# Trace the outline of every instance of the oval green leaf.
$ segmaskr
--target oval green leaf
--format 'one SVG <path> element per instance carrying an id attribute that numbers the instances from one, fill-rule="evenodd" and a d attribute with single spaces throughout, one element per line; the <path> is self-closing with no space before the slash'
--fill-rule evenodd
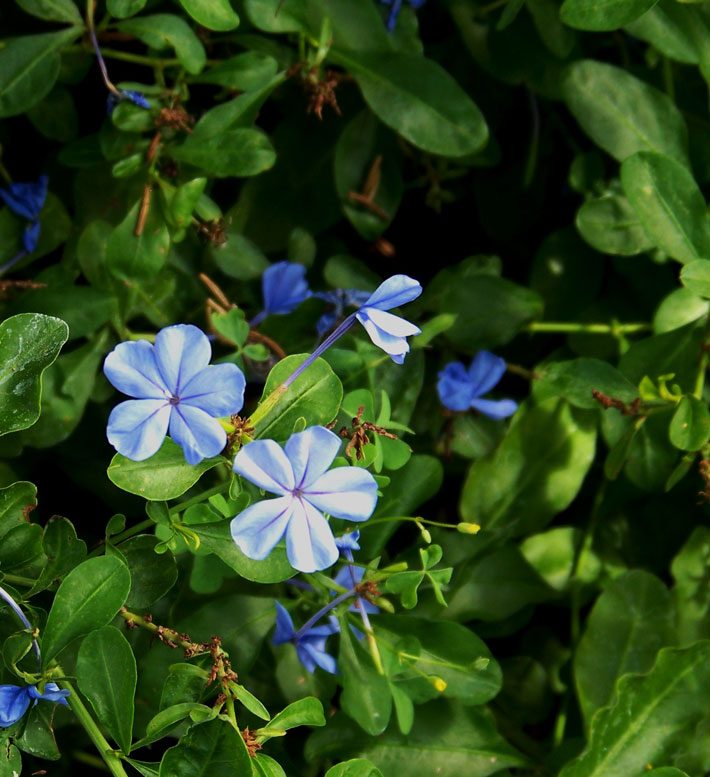
<path id="1" fill-rule="evenodd" d="M 130 573 L 125 563 L 113 556 L 104 556 L 87 560 L 72 570 L 59 587 L 49 614 L 42 640 L 42 658 L 44 667 L 68 645 L 75 639 L 104 626 L 114 617 L 127 598 L 130 588 Z"/>

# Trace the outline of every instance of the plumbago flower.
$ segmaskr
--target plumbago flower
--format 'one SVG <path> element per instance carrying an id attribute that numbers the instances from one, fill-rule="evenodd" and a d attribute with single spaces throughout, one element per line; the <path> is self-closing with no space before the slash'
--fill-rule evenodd
<path id="1" fill-rule="evenodd" d="M 36 182 L 19 182 L 10 184 L 7 188 L 0 189 L 0 198 L 13 213 L 21 218 L 25 219 L 28 223 L 23 234 L 23 243 L 24 253 L 31 253 L 36 249 L 40 233 L 40 225 L 39 218 L 46 199 L 48 188 L 48 179 L 47 175 L 41 175 Z"/>
<path id="2" fill-rule="evenodd" d="M 283 448 L 271 440 L 256 440 L 243 447 L 235 457 L 233 468 L 236 473 L 270 493 L 279 495 L 276 499 L 263 500 L 249 506 L 231 521 L 231 534 L 236 544 L 248 558 L 259 560 L 264 559 L 285 535 L 288 559 L 293 567 L 302 572 L 312 572 L 333 566 L 338 557 L 338 549 L 330 526 L 323 513 L 349 521 L 365 521 L 371 516 L 377 501 L 377 485 L 372 475 L 363 468 L 348 466 L 330 469 L 342 443 L 339 437 L 324 427 L 316 426 L 291 436 Z"/>
<path id="3" fill-rule="evenodd" d="M 71 691 L 61 689 L 53 682 L 46 682 L 44 692 L 40 692 L 35 685 L 24 686 L 10 685 L 0 685 L 0 728 L 6 728 L 13 725 L 22 718 L 32 704 L 33 707 L 41 700 L 67 705 L 66 699 Z"/>
<path id="4" fill-rule="evenodd" d="M 459 412 L 468 410 L 472 408 L 493 419 L 498 420 L 511 416 L 517 410 L 517 403 L 509 399 L 494 401 L 480 398 L 496 386 L 506 370 L 506 363 L 503 359 L 487 351 L 480 351 L 474 358 L 468 368 L 460 362 L 449 362 L 438 375 L 437 390 L 441 402 L 448 409 Z"/>
<path id="5" fill-rule="evenodd" d="M 262 275 L 262 287 L 264 303 L 264 309 L 250 321 L 250 326 L 255 327 L 269 315 L 281 315 L 291 313 L 303 302 L 310 297 L 311 293 L 305 278 L 306 268 L 302 265 L 285 261 L 272 264 Z"/>
<path id="6" fill-rule="evenodd" d="M 226 443 L 226 433 L 217 419 L 238 412 L 243 404 L 245 381 L 242 371 L 234 364 L 209 365 L 211 354 L 210 340 L 200 329 L 191 325 L 174 325 L 161 330 L 156 336 L 154 345 L 145 340 L 121 343 L 105 358 L 104 373 L 115 388 L 134 398 L 117 405 L 110 414 L 107 430 L 108 440 L 121 454 L 135 461 L 145 460 L 157 452 L 167 434 L 182 447 L 187 461 L 193 465 L 222 451 Z"/>
<path id="7" fill-rule="evenodd" d="M 326 639 L 339 631 L 338 620 L 332 617 L 327 625 L 314 626 L 310 621 L 297 631 L 288 612 L 280 603 L 276 601 L 276 628 L 272 640 L 272 644 L 277 645 L 288 643 L 294 644 L 298 658 L 305 668 L 312 673 L 317 666 L 332 674 L 337 674 L 337 666 L 336 659 L 325 651 Z"/>

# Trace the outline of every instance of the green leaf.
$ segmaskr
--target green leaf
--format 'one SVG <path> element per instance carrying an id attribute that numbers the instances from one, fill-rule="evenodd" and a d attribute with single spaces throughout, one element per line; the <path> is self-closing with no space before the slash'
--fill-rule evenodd
<path id="1" fill-rule="evenodd" d="M 159 777 L 159 764 L 155 763 L 140 761 L 134 759 L 126 758 L 125 761 L 135 768 L 138 773 L 144 777 Z"/>
<path id="2" fill-rule="evenodd" d="M 598 198 L 591 199 L 583 204 L 577 214 L 575 222 L 577 229 L 587 243 L 600 252 L 614 255 L 631 256 L 645 252 L 653 247 L 653 243 L 643 228 L 636 212 L 625 197 L 615 192 L 610 192 Z"/>
<path id="3" fill-rule="evenodd" d="M 276 547 L 267 558 L 261 561 L 256 561 L 248 558 L 241 552 L 232 539 L 230 529 L 231 520 L 191 525 L 190 528 L 199 536 L 201 543 L 201 547 L 216 555 L 240 576 L 248 580 L 261 583 L 276 583 L 290 578 L 296 573 L 288 561 L 284 547 Z"/>
<path id="4" fill-rule="evenodd" d="M 193 80 L 197 83 L 203 83 L 212 84 L 239 91 L 246 92 L 260 88 L 272 80 L 278 70 L 278 63 L 276 59 L 268 54 L 258 51 L 247 51 L 219 62 L 215 65 L 204 71 Z"/>
<path id="5" fill-rule="evenodd" d="M 115 26 L 121 31 L 135 36 L 148 46 L 154 49 L 161 50 L 172 48 L 183 67 L 191 74 L 199 74 L 206 64 L 206 53 L 200 40 L 183 18 L 172 14 L 154 14 L 120 22 Z M 219 2 L 221 0 L 206 0 L 211 4 Z"/>
<path id="6" fill-rule="evenodd" d="M 677 612 L 677 623 L 676 632 L 678 643 L 684 647 L 698 640 L 710 637 L 710 529 L 704 526 L 697 526 L 671 563 L 671 571 L 676 584 L 672 590 Z"/>
<path id="7" fill-rule="evenodd" d="M 252 774 L 250 757 L 240 733 L 228 721 L 218 718 L 204 723 L 193 725 L 175 746 L 166 751 L 161 761 L 160 770 L 160 777 L 232 777 Z"/>
<path id="8" fill-rule="evenodd" d="M 70 572 L 59 587 L 49 614 L 42 639 L 42 658 L 44 667 L 76 638 L 107 625 L 125 602 L 130 589 L 130 576 L 127 566 L 116 557 L 104 556 L 87 560 Z"/>
<path id="9" fill-rule="evenodd" d="M 646 672 L 651 668 L 660 649 L 674 643 L 674 612 L 669 592 L 659 579 L 644 570 L 632 570 L 610 583 L 597 600 L 588 618 L 585 631 L 578 645 L 574 661 L 574 678 L 580 705 L 586 726 L 590 727 L 594 713 L 612 702 L 617 681 L 624 674 Z"/>
<path id="10" fill-rule="evenodd" d="M 197 129 L 182 145 L 171 149 L 171 155 L 176 159 L 194 166 L 214 177 L 247 177 L 257 175 L 271 168 L 277 159 L 269 137 L 259 130 L 241 127 L 216 134 L 207 135 Z"/>
<path id="11" fill-rule="evenodd" d="M 162 501 L 174 499 L 180 496 L 197 482 L 203 474 L 223 462 L 221 457 L 206 459 L 193 466 L 186 462 L 182 448 L 171 440 L 167 438 L 157 453 L 148 459 L 140 462 L 130 460 L 120 454 L 116 454 L 109 465 L 107 472 L 109 478 L 117 487 L 151 501 Z"/>
<path id="12" fill-rule="evenodd" d="M 592 140 L 620 162 L 638 151 L 653 151 L 665 154 L 681 163 L 687 163 L 687 130 L 682 116 L 672 100 L 662 93 L 619 67 L 591 60 L 580 60 L 569 67 L 563 86 L 564 98 L 571 112 Z"/>
<path id="13" fill-rule="evenodd" d="M 26 13 L 48 21 L 64 22 L 77 27 L 81 27 L 83 23 L 82 17 L 74 1 L 75 0 L 16 0 L 17 3 Z"/>
<path id="14" fill-rule="evenodd" d="M 137 682 L 136 662 L 131 647 L 121 632 L 113 626 L 108 625 L 87 635 L 83 641 L 79 650 L 76 666 L 76 673 L 79 689 L 90 702 L 98 719 L 126 755 L 130 751 L 134 712 L 134 698 Z"/>
<path id="15" fill-rule="evenodd" d="M 262 733 L 271 736 L 278 736 L 282 733 L 297 726 L 325 726 L 326 722 L 323 711 L 323 706 L 319 699 L 312 697 L 306 697 L 290 704 L 271 719 L 269 723 L 262 729 Z"/>
<path id="16" fill-rule="evenodd" d="M 131 589 L 125 605 L 130 609 L 136 611 L 142 611 L 154 604 L 172 588 L 177 579 L 177 569 L 174 556 L 169 551 L 161 554 L 155 554 L 155 547 L 158 543 L 157 537 L 148 535 L 140 535 L 123 542 L 119 547 L 120 552 L 124 556 L 131 575 Z"/>
<path id="17" fill-rule="evenodd" d="M 357 758 L 339 764 L 329 769 L 324 777 L 382 777 L 382 773 L 369 760 Z"/>
<path id="18" fill-rule="evenodd" d="M 624 676 L 616 687 L 616 701 L 598 713 L 593 719 L 587 749 L 560 772 L 560 777 L 628 777 L 633 774 L 642 774 L 645 764 L 662 763 L 691 744 L 695 736 L 694 726 L 710 714 L 710 700 L 704 690 L 710 682 L 710 641 L 703 641 L 687 649 L 664 648 L 652 669 L 645 674 Z"/>
<path id="19" fill-rule="evenodd" d="M 319 358 L 304 371 L 273 403 L 269 402 L 266 412 L 260 411 L 268 397 L 308 358 L 308 354 L 295 354 L 287 357 L 276 364 L 267 377 L 259 407 L 252 416 L 255 420 L 255 437 L 284 440 L 290 436 L 293 431 L 294 425 L 299 418 L 304 418 L 307 426 L 324 425 L 335 419 L 343 394 L 342 384 L 326 361 Z"/>
<path id="20" fill-rule="evenodd" d="M 41 314 L 23 313 L 7 319 L 0 324 L 0 415 L 0 435 L 30 427 L 39 418 L 42 373 L 56 358 L 62 346 L 68 338 L 68 327 L 62 320 Z"/>
<path id="21" fill-rule="evenodd" d="M 627 26 L 626 31 L 636 37 L 648 42 L 658 51 L 667 57 L 681 63 L 698 65 L 700 60 L 699 51 L 703 38 L 707 35 L 708 25 L 707 17 L 702 13 L 701 7 L 692 8 L 687 4 L 680 4 L 672 0 L 662 0 L 648 12 Z"/>
<path id="22" fill-rule="evenodd" d="M 38 579 L 28 592 L 28 597 L 47 588 L 54 580 L 64 576 L 83 561 L 86 556 L 86 542 L 78 539 L 73 524 L 65 518 L 59 516 L 55 516 L 50 519 L 45 528 L 42 540 L 43 550 L 47 560 Z"/>
<path id="23" fill-rule="evenodd" d="M 386 728 L 390 719 L 392 706 L 392 699 L 387 679 L 377 672 L 370 656 L 351 632 L 346 619 L 341 619 L 341 626 L 338 665 L 343 688 L 340 700 L 343 711 L 359 724 L 362 729 L 372 736 L 380 735 Z"/>
<path id="24" fill-rule="evenodd" d="M 591 394 L 595 390 L 626 403 L 631 402 L 638 397 L 638 390 L 623 374 L 607 362 L 591 358 L 584 357 L 573 360 L 560 362 L 552 362 L 541 365 L 536 368 L 537 379 L 534 384 L 534 395 L 538 400 L 553 396 L 562 397 L 575 407 L 586 409 L 597 409 L 601 407 Z"/>
<path id="25" fill-rule="evenodd" d="M 195 713 L 207 716 L 214 716 L 215 711 L 203 704 L 195 702 L 183 702 L 166 707 L 149 720 L 146 726 L 146 736 L 133 745 L 132 750 L 137 750 L 163 738 L 167 736 L 175 726 Z M 201 684 L 204 684 L 204 678 L 201 678 Z"/>
<path id="26" fill-rule="evenodd" d="M 36 488 L 32 483 L 25 481 L 18 481 L 0 490 L 0 540 L 11 529 L 18 525 L 25 524 L 29 519 L 29 513 L 37 506 Z"/>
<path id="27" fill-rule="evenodd" d="M 560 10 L 560 14 L 562 21 L 572 27 L 583 30 L 596 31 L 609 31 L 617 29 L 640 17 L 656 4 L 657 0 L 565 0 Z"/>
<path id="28" fill-rule="evenodd" d="M 692 175 L 685 166 L 662 154 L 643 152 L 630 157 L 623 162 L 621 169 L 621 179 L 626 195 L 636 212 L 645 231 L 658 247 L 682 263 L 687 263 L 710 255 L 710 219 L 707 214 L 705 200 Z"/>
<path id="29" fill-rule="evenodd" d="M 107 0 L 107 9 L 112 16 L 122 19 L 132 16 L 142 10 L 148 0 Z"/>
<path id="30" fill-rule="evenodd" d="M 123 219 L 113 230 L 109 236 L 106 247 L 106 262 L 112 273 L 118 278 L 130 281 L 138 279 L 143 280 L 154 277 L 166 263 L 170 246 L 170 236 L 168 228 L 158 208 L 154 196 L 141 235 L 135 236 L 135 230 L 141 206 L 140 200 L 130 209 Z"/>
<path id="31" fill-rule="evenodd" d="M 485 120 L 477 107 L 451 76 L 435 62 L 414 54 L 395 52 L 330 52 L 333 59 L 352 73 L 367 103 L 382 122 L 393 129 L 409 142 L 427 152 L 449 157 L 460 157 L 475 153 L 484 146 L 488 138 L 488 130 Z"/>
<path id="32" fill-rule="evenodd" d="M 680 279 L 684 286 L 694 293 L 704 298 L 710 298 L 710 260 L 704 259 L 700 259 L 685 264 L 681 270 Z"/>
<path id="33" fill-rule="evenodd" d="M 464 484 L 460 507 L 462 518 L 506 537 L 532 533 L 542 528 L 558 513 L 565 509 L 577 494 L 594 458 L 596 434 L 595 425 L 591 416 L 571 408 L 563 401 L 548 400 L 536 407 L 522 406 L 516 415 L 516 422 L 491 457 L 475 461 Z"/>
<path id="34" fill-rule="evenodd" d="M 285 772 L 278 762 L 272 758 L 261 753 L 257 753 L 254 757 L 252 761 L 254 767 L 255 777 L 287 777 Z"/>
<path id="35" fill-rule="evenodd" d="M 404 615 L 379 615 L 376 622 L 376 631 L 378 635 L 384 632 L 389 643 L 396 643 L 398 637 L 416 639 L 420 647 L 416 660 L 410 661 L 415 673 L 422 672 L 426 675 L 435 675 L 444 680 L 447 688 L 441 693 L 444 697 L 456 699 L 467 705 L 485 704 L 497 695 L 502 685 L 502 675 L 500 667 L 485 644 L 469 629 L 457 623 L 440 621 Z M 423 677 L 415 676 L 407 680 L 396 679 L 396 685 L 417 700 L 417 686 L 423 686 L 430 698 L 438 696 L 439 692 Z"/>
<path id="36" fill-rule="evenodd" d="M 231 6 L 229 0 L 180 0 L 180 3 L 187 13 L 200 25 L 210 30 L 222 32 L 231 30 L 239 26 L 239 18 Z"/>
<path id="37" fill-rule="evenodd" d="M 60 62 L 60 49 L 81 35 L 81 28 L 74 27 L 57 32 L 13 38 L 4 41 L 0 51 L 0 117 L 14 116 L 22 113 L 44 98 L 51 90 L 59 74 Z"/>
<path id="38" fill-rule="evenodd" d="M 306 746 L 306 756 L 309 760 L 326 757 L 342 759 L 351 756 L 367 757 L 386 775 L 397 775 L 401 777 L 422 777 L 427 774 L 442 777 L 461 777 L 465 775 L 487 777 L 510 767 L 524 766 L 527 760 L 514 750 L 497 732 L 492 714 L 483 706 L 464 708 L 460 704 L 440 700 L 418 707 L 413 728 L 408 735 L 400 734 L 393 726 L 380 736 L 372 737 L 359 730 L 346 717 L 335 715 L 326 728 L 312 734 Z"/>
<path id="39" fill-rule="evenodd" d="M 669 429 L 670 442 L 676 447 L 685 451 L 696 451 L 701 449 L 710 438 L 710 413 L 706 403 L 689 394 L 681 399 L 673 415 Z"/>

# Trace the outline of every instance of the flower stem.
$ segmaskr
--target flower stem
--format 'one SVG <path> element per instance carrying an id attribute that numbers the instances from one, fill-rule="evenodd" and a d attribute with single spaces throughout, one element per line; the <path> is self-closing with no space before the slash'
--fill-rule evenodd
<path id="1" fill-rule="evenodd" d="M 295 632 L 294 639 L 298 640 L 322 618 L 343 602 L 356 595 L 356 591 L 353 589 L 343 593 L 336 597 L 330 602 L 323 607 L 304 623 L 302 627 Z"/>
<path id="2" fill-rule="evenodd" d="M 110 773 L 116 777 L 129 777 L 124 769 L 120 758 L 105 738 L 89 712 L 79 697 L 78 693 L 68 681 L 64 680 L 58 684 L 71 692 L 67 700 L 72 711 L 96 747 Z"/>
<path id="3" fill-rule="evenodd" d="M 351 314 L 323 341 L 303 363 L 284 381 L 282 385 L 287 388 L 318 358 L 332 345 L 350 329 L 356 320 L 355 314 Z"/>
<path id="4" fill-rule="evenodd" d="M 643 322 L 635 323 L 619 324 L 560 322 L 531 322 L 524 328 L 531 333 L 571 333 L 619 335 L 650 331 L 652 324 Z"/>
<path id="5" fill-rule="evenodd" d="M 4 588 L 0 587 L 0 597 L 6 602 L 23 626 L 31 633 L 34 631 L 34 627 L 27 618 L 20 607 L 14 599 Z M 41 668 L 41 655 L 39 645 L 33 635 L 32 640 L 33 651 Z"/>

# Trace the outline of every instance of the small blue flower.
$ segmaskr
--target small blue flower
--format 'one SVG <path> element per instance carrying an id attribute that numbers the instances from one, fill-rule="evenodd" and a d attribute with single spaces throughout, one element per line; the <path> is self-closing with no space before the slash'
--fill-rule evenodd
<path id="1" fill-rule="evenodd" d="M 156 336 L 154 345 L 145 340 L 126 342 L 117 345 L 104 361 L 104 373 L 115 388 L 134 398 L 117 405 L 110 414 L 107 430 L 108 440 L 121 454 L 135 461 L 145 460 L 157 452 L 167 434 L 182 447 L 187 461 L 194 465 L 203 459 L 220 454 L 226 443 L 226 433 L 216 419 L 238 412 L 242 408 L 245 380 L 242 371 L 234 364 L 209 365 L 211 348 L 208 338 L 200 329 L 191 325 L 174 325 L 161 330 Z"/>
<path id="2" fill-rule="evenodd" d="M 46 682 L 44 693 L 40 693 L 36 686 L 0 685 L 0 728 L 6 728 L 15 724 L 27 711 L 31 705 L 35 706 L 39 699 L 67 705 L 66 697 L 71 693 L 67 690 L 62 690 L 54 682 Z"/>
<path id="3" fill-rule="evenodd" d="M 280 603 L 276 601 L 276 629 L 272 641 L 275 646 L 290 642 L 295 645 L 298 659 L 311 674 L 317 666 L 332 674 L 337 674 L 337 664 L 335 658 L 326 652 L 325 646 L 327 638 L 340 630 L 336 619 L 331 619 L 329 625 L 314 626 L 304 631 L 295 632 L 293 621 L 288 612 Z"/>
<path id="4" fill-rule="evenodd" d="M 402 0 L 380 0 L 380 3 L 390 8 L 387 19 L 386 25 L 389 32 L 391 32 L 395 29 L 397 21 L 402 5 Z M 410 7 L 414 9 L 419 9 L 424 4 L 425 0 L 407 0 Z"/>
<path id="5" fill-rule="evenodd" d="M 35 250 L 39 239 L 40 231 L 39 217 L 47 196 L 48 186 L 48 179 L 47 175 L 42 175 L 36 182 L 12 183 L 5 189 L 0 189 L 0 198 L 13 213 L 29 222 L 23 234 L 23 245 L 25 252 L 30 253 Z"/>
<path id="6" fill-rule="evenodd" d="M 316 326 L 318 333 L 321 337 L 332 328 L 343 315 L 346 307 L 360 307 L 366 302 L 371 293 L 365 291 L 354 289 L 337 289 L 332 291 L 320 292 L 314 292 L 314 296 L 334 306 L 334 309 L 326 312 L 319 319 Z"/>
<path id="7" fill-rule="evenodd" d="M 151 105 L 142 93 L 138 91 L 120 89 L 121 97 L 128 100 L 138 107 L 148 110 L 151 108 Z"/>
<path id="8" fill-rule="evenodd" d="M 365 521 L 371 516 L 377 501 L 377 485 L 372 475 L 361 467 L 346 466 L 329 470 L 340 448 L 341 439 L 323 426 L 316 426 L 292 435 L 282 449 L 274 440 L 256 440 L 243 447 L 235 457 L 233 468 L 236 473 L 270 493 L 280 495 L 275 499 L 263 500 L 249 506 L 231 521 L 231 534 L 236 544 L 247 557 L 257 560 L 264 559 L 285 535 L 288 560 L 294 568 L 303 572 L 312 572 L 333 566 L 339 555 L 332 530 L 323 513 L 350 521 Z"/>
<path id="9" fill-rule="evenodd" d="M 395 363 L 402 364 L 405 356 L 410 350 L 406 337 L 420 334 L 420 329 L 404 319 L 386 311 L 416 299 L 423 292 L 419 282 L 405 275 L 395 275 L 383 282 L 368 298 L 356 313 L 356 317 L 364 327 L 373 343 L 389 354 Z"/>
<path id="10" fill-rule="evenodd" d="M 357 550 L 360 550 L 359 542 L 360 532 L 359 530 L 354 530 L 343 535 L 335 539 L 336 547 L 342 552 Z"/>
<path id="11" fill-rule="evenodd" d="M 487 351 L 479 351 L 468 368 L 460 362 L 449 362 L 438 375 L 437 389 L 440 400 L 445 407 L 454 411 L 465 411 L 472 408 L 493 419 L 498 420 L 511 416 L 517 410 L 517 403 L 509 399 L 497 401 L 480 398 L 494 388 L 502 377 L 506 369 L 506 363 L 503 359 Z"/>
<path id="12" fill-rule="evenodd" d="M 255 327 L 269 315 L 281 315 L 291 313 L 303 302 L 312 295 L 305 277 L 306 268 L 302 265 L 285 261 L 281 261 L 272 265 L 264 271 L 262 278 L 262 289 L 265 309 L 250 321 L 250 326 Z"/>

